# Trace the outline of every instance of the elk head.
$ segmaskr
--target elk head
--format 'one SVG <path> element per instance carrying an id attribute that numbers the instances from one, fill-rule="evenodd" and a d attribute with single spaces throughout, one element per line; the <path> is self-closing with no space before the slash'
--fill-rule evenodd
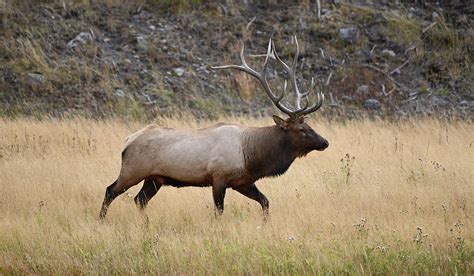
<path id="1" fill-rule="evenodd" d="M 242 65 L 235 65 L 213 66 L 212 69 L 234 69 L 242 71 L 249 74 L 257 79 L 261 84 L 268 97 L 279 110 L 288 115 L 289 118 L 283 119 L 275 115 L 273 117 L 275 124 L 283 130 L 297 151 L 302 155 L 314 150 L 322 151 L 329 146 L 328 141 L 315 132 L 305 121 L 305 116 L 318 110 L 322 105 L 324 98 L 324 94 L 320 91 L 317 92 L 317 100 L 313 105 L 309 106 L 309 96 L 314 87 L 314 78 L 312 78 L 310 87 L 307 92 L 301 93 L 296 79 L 296 69 L 299 53 L 299 47 L 296 35 L 294 39 L 296 46 L 296 53 L 291 67 L 282 60 L 277 53 L 272 39 L 269 40 L 265 61 L 260 73 L 251 68 L 245 61 L 243 44 L 240 54 Z M 288 74 L 290 83 L 295 94 L 295 101 L 293 109 L 286 106 L 281 102 L 286 93 L 288 81 L 286 78 L 284 82 L 283 92 L 278 96 L 274 93 L 270 87 L 266 76 L 266 72 L 270 58 L 275 59 L 283 68 Z"/>

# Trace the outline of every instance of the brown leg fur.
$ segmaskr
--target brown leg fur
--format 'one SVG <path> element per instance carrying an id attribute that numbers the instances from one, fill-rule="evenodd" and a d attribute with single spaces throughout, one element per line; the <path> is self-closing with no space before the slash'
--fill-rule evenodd
<path id="1" fill-rule="evenodd" d="M 265 195 L 260 192 L 256 186 L 255 183 L 251 183 L 253 184 L 240 186 L 233 188 L 233 189 L 246 196 L 247 197 L 259 202 L 262 207 L 265 221 L 268 217 L 269 213 L 269 202 Z"/>
<path id="2" fill-rule="evenodd" d="M 226 189 L 227 188 L 225 184 L 220 182 L 214 182 L 212 188 L 213 196 L 215 207 L 215 214 L 217 218 L 220 215 L 222 215 L 224 208 L 224 201 Z"/>
<path id="3" fill-rule="evenodd" d="M 144 179 L 132 180 L 127 180 L 120 177 L 114 182 L 114 183 L 107 187 L 105 194 L 104 200 L 102 206 L 99 216 L 100 220 L 101 219 L 105 218 L 106 215 L 109 207 L 113 200 L 118 196 L 123 193 L 131 187 L 139 183 L 139 182 L 143 180 Z"/>
<path id="4" fill-rule="evenodd" d="M 134 200 L 137 205 L 142 210 L 146 207 L 148 203 L 151 199 L 159 190 L 163 184 L 162 182 L 157 179 L 150 178 L 145 180 L 142 188 L 134 199 Z"/>
<path id="5" fill-rule="evenodd" d="M 114 192 L 114 187 L 116 186 L 117 182 L 116 180 L 115 182 L 106 188 L 106 190 L 102 206 L 99 216 L 100 219 L 103 219 L 106 215 L 108 208 L 111 203 L 119 194 Z"/>

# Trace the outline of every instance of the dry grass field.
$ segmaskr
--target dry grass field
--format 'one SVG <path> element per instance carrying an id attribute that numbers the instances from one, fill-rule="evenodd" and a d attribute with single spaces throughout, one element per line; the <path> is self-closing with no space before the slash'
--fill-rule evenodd
<path id="1" fill-rule="evenodd" d="M 211 190 L 207 188 L 162 188 L 147 209 L 149 224 L 136 208 L 132 198 L 140 187 L 136 186 L 113 202 L 104 222 L 98 222 L 98 213 L 106 187 L 116 179 L 120 166 L 120 154 L 125 137 L 144 125 L 119 121 L 94 121 L 82 119 L 38 121 L 20 119 L 0 121 L 0 274 L 122 274 L 143 273 L 166 274 L 341 274 L 474 274 L 474 127 L 472 123 L 455 122 L 449 123 L 432 120 L 394 123 L 367 121 L 358 121 L 343 123 L 311 122 L 317 131 L 330 141 L 330 147 L 325 152 L 316 152 L 296 161 L 283 177 L 260 180 L 257 185 L 270 200 L 270 221 L 263 223 L 260 205 L 231 190 L 227 193 L 224 214 L 219 220 L 214 217 Z M 175 127 L 196 127 L 210 124 L 193 120 L 158 119 L 158 124 Z M 270 125 L 270 120 L 227 118 L 248 125 Z"/>

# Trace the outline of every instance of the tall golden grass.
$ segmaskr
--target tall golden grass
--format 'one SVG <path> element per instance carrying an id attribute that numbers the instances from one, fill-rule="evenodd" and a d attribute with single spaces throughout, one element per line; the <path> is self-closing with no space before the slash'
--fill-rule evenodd
<path id="1" fill-rule="evenodd" d="M 227 193 L 224 214 L 220 219 L 214 218 L 211 192 L 209 188 L 162 188 L 147 209 L 149 224 L 136 208 L 132 198 L 139 189 L 139 184 L 114 201 L 105 222 L 98 222 L 98 213 L 106 187 L 116 179 L 120 166 L 120 154 L 125 137 L 144 125 L 119 121 L 94 121 L 82 119 L 37 121 L 21 119 L 0 120 L 0 274 L 131 273 L 187 274 L 301 274 L 332 273 L 369 274 L 473 274 L 474 258 L 474 125 L 461 122 L 448 123 L 432 120 L 393 123 L 366 121 L 339 123 L 311 121 L 316 130 L 330 141 L 330 147 L 325 152 L 316 152 L 296 161 L 284 176 L 261 180 L 257 184 L 270 200 L 270 221 L 263 223 L 260 205 L 231 190 Z M 188 119 L 158 119 L 159 124 L 174 127 L 196 127 L 209 124 Z M 227 118 L 248 125 L 268 125 L 271 121 L 240 118 Z"/>

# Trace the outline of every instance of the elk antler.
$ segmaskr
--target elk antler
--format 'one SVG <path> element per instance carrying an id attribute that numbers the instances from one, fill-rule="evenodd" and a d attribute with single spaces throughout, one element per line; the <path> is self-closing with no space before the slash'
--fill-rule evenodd
<path id="1" fill-rule="evenodd" d="M 272 39 L 269 40 L 266 57 L 262 69 L 260 73 L 249 67 L 244 58 L 244 44 L 242 47 L 240 54 L 242 65 L 211 66 L 211 69 L 236 69 L 247 73 L 259 80 L 267 94 L 276 107 L 293 119 L 297 118 L 316 111 L 321 107 L 325 96 L 319 91 L 317 94 L 318 100 L 312 107 L 308 108 L 309 102 L 308 95 L 313 91 L 314 85 L 314 78 L 312 78 L 310 87 L 308 91 L 304 93 L 300 93 L 297 83 L 295 71 L 299 54 L 299 46 L 295 35 L 296 52 L 292 66 L 290 67 L 278 56 Z M 279 96 L 276 96 L 271 89 L 266 78 L 266 70 L 268 66 L 268 62 L 270 58 L 275 58 L 278 62 L 290 76 L 290 81 L 292 86 L 295 91 L 295 110 L 292 110 L 281 103 L 281 101 L 285 95 L 287 86 L 287 80 L 285 80 L 283 93 Z M 301 102 L 304 98 L 305 103 L 303 107 L 301 106 Z"/>

